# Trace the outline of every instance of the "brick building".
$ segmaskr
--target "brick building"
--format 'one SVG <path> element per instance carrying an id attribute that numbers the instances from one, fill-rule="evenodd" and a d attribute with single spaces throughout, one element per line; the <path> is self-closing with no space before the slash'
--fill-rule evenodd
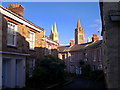
<path id="1" fill-rule="evenodd" d="M 70 44 L 68 45 L 63 45 L 58 47 L 58 49 L 59 53 L 58 56 L 62 61 L 63 59 L 66 65 L 66 67 L 65 71 L 69 73 L 73 73 L 80 74 L 81 72 L 79 63 L 81 60 L 85 62 L 85 63 L 90 65 L 93 71 L 94 70 L 102 69 L 102 58 L 101 53 L 102 53 L 101 49 L 102 51 L 101 44 L 102 40 L 99 40 L 98 35 L 94 34 L 93 33 L 92 41 L 85 43 L 84 42 L 84 30 L 81 26 L 80 23 L 80 19 L 78 19 L 77 28 L 75 30 L 75 44 L 73 40 L 70 40 Z"/>
<path id="2" fill-rule="evenodd" d="M 44 29 L 36 25 L 25 19 L 24 18 L 24 7 L 18 3 L 15 4 L 10 4 L 7 9 L 2 6 L 0 6 L 0 26 L 1 24 L 0 29 L 0 37 L 2 44 L 1 42 L 0 55 L 1 55 L 0 58 L 0 89 L 3 88 L 13 88 L 17 87 L 20 88 L 25 86 L 26 71 L 31 77 L 31 72 L 34 66 L 37 59 L 41 59 L 42 57 L 42 56 L 50 54 L 56 56 L 57 58 L 57 48 L 59 44 L 59 43 L 55 41 L 44 35 L 45 31 Z"/>
<path id="3" fill-rule="evenodd" d="M 120 2 L 100 2 L 100 7 L 102 23 L 102 31 L 101 35 L 103 36 L 103 40 L 102 45 L 103 51 L 102 49 L 103 53 L 103 67 L 108 88 L 115 88 L 120 89 L 120 59 L 119 50 L 120 52 L 119 48 L 120 44 L 119 46 L 120 31 L 119 33 L 120 29 Z"/>

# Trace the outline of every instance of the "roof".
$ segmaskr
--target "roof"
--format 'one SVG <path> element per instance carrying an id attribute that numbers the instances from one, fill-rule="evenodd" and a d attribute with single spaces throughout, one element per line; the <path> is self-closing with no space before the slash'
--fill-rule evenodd
<path id="1" fill-rule="evenodd" d="M 64 52 L 69 51 L 69 47 L 71 46 L 67 45 L 69 46 L 62 46 L 58 47 L 58 51 L 60 52 Z"/>
<path id="2" fill-rule="evenodd" d="M 49 41 L 54 44 L 58 45 L 59 43 L 55 41 L 54 41 L 48 37 L 47 36 L 43 37 L 48 41 Z"/>
<path id="3" fill-rule="evenodd" d="M 9 10 L 0 5 L 0 10 L 2 14 L 16 21 L 26 25 L 29 27 L 30 27 L 35 30 L 40 31 L 44 31 L 44 29 L 34 24 L 26 19 L 24 19 L 24 18 Z"/>
<path id="4" fill-rule="evenodd" d="M 59 47 L 64 46 L 70 46 L 68 45 L 59 45 Z"/>
<path id="5" fill-rule="evenodd" d="M 68 52 L 69 50 L 69 52 L 73 51 L 77 51 L 82 50 L 94 48 L 98 47 L 100 44 L 101 46 L 102 40 L 99 40 L 95 42 L 90 42 L 81 44 L 77 44 L 72 46 L 69 45 L 65 46 L 59 46 L 58 49 L 59 52 Z"/>
<path id="6" fill-rule="evenodd" d="M 98 40 L 98 41 L 92 43 L 87 46 L 86 49 L 95 48 L 99 46 L 101 46 L 102 42 L 102 40 Z"/>

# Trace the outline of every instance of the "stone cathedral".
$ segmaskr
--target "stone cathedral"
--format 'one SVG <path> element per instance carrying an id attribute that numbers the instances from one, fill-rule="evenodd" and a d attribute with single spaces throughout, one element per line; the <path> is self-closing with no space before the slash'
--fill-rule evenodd
<path id="1" fill-rule="evenodd" d="M 58 44 L 59 42 L 57 29 L 56 24 L 55 22 L 54 25 L 51 29 L 51 33 L 49 37 L 51 38 L 49 39 L 53 39 L 52 40 L 57 42 Z"/>
<path id="2" fill-rule="evenodd" d="M 84 43 L 84 30 L 81 26 L 80 19 L 78 19 L 77 26 L 75 30 L 75 44 L 80 44 Z"/>

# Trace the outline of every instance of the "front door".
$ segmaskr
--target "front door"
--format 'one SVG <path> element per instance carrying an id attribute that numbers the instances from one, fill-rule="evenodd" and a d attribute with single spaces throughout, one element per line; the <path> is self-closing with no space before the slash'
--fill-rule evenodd
<path id="1" fill-rule="evenodd" d="M 23 76 L 23 70 L 22 59 L 16 59 L 16 63 L 15 72 L 15 87 L 19 88 L 21 84 Z"/>
<path id="2" fill-rule="evenodd" d="M 2 88 L 4 88 L 9 87 L 9 83 L 8 82 L 10 78 L 9 79 L 10 73 L 9 74 L 10 71 L 10 66 L 9 68 L 10 64 L 10 59 L 8 58 L 3 58 L 2 65 Z"/>

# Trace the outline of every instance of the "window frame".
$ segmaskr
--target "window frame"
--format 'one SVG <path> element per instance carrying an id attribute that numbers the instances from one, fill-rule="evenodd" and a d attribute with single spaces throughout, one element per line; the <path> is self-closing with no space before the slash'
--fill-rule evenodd
<path id="1" fill-rule="evenodd" d="M 31 31 L 28 32 L 30 33 L 29 36 L 30 34 L 29 41 L 29 48 L 30 50 L 34 50 L 35 46 L 35 32 Z M 33 41 L 31 41 L 31 40 L 31 34 L 33 34 L 33 39 L 32 37 Z M 31 47 L 31 42 L 33 42 L 33 47 Z"/>
<path id="2" fill-rule="evenodd" d="M 50 45 L 48 45 L 49 54 L 52 54 L 52 46 Z"/>
<path id="3" fill-rule="evenodd" d="M 17 25 L 14 23 L 8 21 L 7 23 L 7 46 L 11 46 L 15 47 L 17 42 L 16 37 L 17 39 L 17 32 L 16 34 L 17 30 Z M 14 36 L 13 34 L 14 38 L 13 40 L 14 44 L 8 43 L 8 39 L 9 41 L 8 36 L 9 32 L 8 34 L 9 30 L 8 28 L 10 27 L 8 25 L 10 24 L 14 25 Z"/>

